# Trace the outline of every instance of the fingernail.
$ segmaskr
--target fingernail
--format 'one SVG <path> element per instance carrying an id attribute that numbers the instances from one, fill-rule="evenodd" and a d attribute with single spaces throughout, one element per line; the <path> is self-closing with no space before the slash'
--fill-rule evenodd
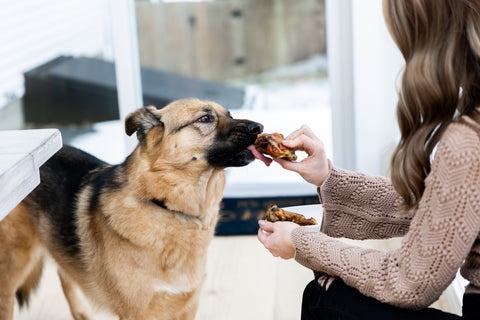
<path id="1" fill-rule="evenodd" d="M 258 224 L 261 226 L 265 225 L 265 220 L 258 220 Z"/>

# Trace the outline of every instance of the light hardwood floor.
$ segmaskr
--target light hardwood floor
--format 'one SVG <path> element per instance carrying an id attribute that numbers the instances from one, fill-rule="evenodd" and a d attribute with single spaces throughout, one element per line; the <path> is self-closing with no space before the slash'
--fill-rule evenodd
<path id="1" fill-rule="evenodd" d="M 233 236 L 229 237 L 215 237 L 209 247 L 207 267 L 207 277 L 203 289 L 197 320 L 243 320 L 247 319 L 272 320 L 285 320 L 300 319 L 300 310 L 302 293 L 305 286 L 313 277 L 312 272 L 292 260 L 287 261 L 277 258 L 273 258 L 265 248 L 260 244 L 255 236 Z M 29 309 L 15 310 L 14 320 L 68 320 L 72 319 L 65 299 L 62 293 L 53 262 L 48 262 L 38 292 L 32 297 Z M 348 241 L 362 246 L 386 250 L 396 247 L 399 243 L 398 238 L 384 241 Z M 94 320 L 112 320 L 118 318 L 96 311 Z M 443 296 L 434 306 L 443 310 L 448 310 Z"/>

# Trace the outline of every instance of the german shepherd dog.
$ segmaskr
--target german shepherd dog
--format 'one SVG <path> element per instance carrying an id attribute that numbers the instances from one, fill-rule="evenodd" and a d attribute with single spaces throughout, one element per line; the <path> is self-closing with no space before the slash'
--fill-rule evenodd
<path id="1" fill-rule="evenodd" d="M 74 319 L 92 319 L 92 310 L 78 294 L 77 288 L 81 289 L 92 303 L 115 314 L 121 319 L 194 319 L 205 274 L 207 248 L 214 233 L 225 183 L 224 168 L 232 166 L 245 166 L 255 158 L 247 148 L 263 130 L 263 125 L 251 121 L 233 119 L 225 108 L 213 102 L 194 99 L 186 99 L 173 102 L 161 109 L 150 106 L 129 114 L 124 123 L 127 135 L 137 134 L 139 142 L 134 151 L 120 165 L 110 165 L 76 148 L 65 146 L 41 167 L 41 184 L 0 223 L 0 320 L 12 319 L 15 296 L 20 305 L 25 304 L 40 279 L 44 257 L 48 253 L 56 262 L 62 287 Z"/>

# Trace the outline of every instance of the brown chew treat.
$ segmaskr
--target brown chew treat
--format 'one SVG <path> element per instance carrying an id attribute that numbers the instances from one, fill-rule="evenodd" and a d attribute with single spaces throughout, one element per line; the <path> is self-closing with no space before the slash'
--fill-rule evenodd
<path id="1" fill-rule="evenodd" d="M 294 150 L 283 145 L 282 142 L 284 140 L 284 136 L 279 133 L 274 133 L 270 134 L 264 133 L 258 135 L 254 145 L 257 150 L 270 156 L 275 159 L 285 159 L 291 161 L 296 161 L 297 157 Z"/>
<path id="2" fill-rule="evenodd" d="M 303 215 L 287 211 L 280 208 L 276 205 L 271 205 L 267 207 L 266 217 L 267 221 L 275 222 L 278 221 L 290 221 L 298 224 L 302 226 L 313 225 L 317 225 L 316 219 L 312 218 L 306 219 Z"/>

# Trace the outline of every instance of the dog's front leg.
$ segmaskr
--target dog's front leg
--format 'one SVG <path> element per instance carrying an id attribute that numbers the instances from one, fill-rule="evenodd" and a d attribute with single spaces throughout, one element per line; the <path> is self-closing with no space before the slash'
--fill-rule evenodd
<path id="1" fill-rule="evenodd" d="M 3 320 L 9 320 L 13 319 L 13 312 L 15 300 L 14 296 L 6 296 L 0 295 L 0 319 Z"/>
<path id="2" fill-rule="evenodd" d="M 200 294 L 200 288 L 196 288 L 191 291 L 177 294 L 165 293 L 157 293 L 151 301 L 146 312 L 146 317 L 143 319 L 160 320 L 194 320 L 198 309 Z"/>
<path id="3" fill-rule="evenodd" d="M 65 296 L 70 307 L 71 314 L 75 320 L 89 320 L 93 318 L 91 314 L 91 310 L 90 306 L 86 303 L 85 299 L 80 294 L 78 286 L 61 270 L 59 269 L 58 273 L 61 283 L 62 288 Z"/>

